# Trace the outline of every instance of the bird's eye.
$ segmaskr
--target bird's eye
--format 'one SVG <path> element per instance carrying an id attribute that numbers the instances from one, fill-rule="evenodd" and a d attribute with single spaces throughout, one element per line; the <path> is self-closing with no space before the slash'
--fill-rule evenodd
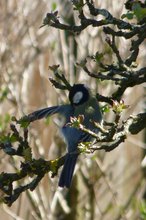
<path id="1" fill-rule="evenodd" d="M 79 104 L 83 97 L 83 92 L 79 91 L 80 92 L 76 92 L 73 98 L 73 103 L 75 104 Z"/>

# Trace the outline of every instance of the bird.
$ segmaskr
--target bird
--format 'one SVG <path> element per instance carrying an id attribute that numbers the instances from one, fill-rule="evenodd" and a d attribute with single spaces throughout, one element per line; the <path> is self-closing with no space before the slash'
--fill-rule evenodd
<path id="1" fill-rule="evenodd" d="M 92 94 L 90 89 L 84 84 L 75 84 L 70 88 L 68 97 L 69 101 L 69 104 L 53 106 L 34 111 L 27 116 L 30 123 L 31 122 L 59 113 L 64 119 L 64 123 L 61 127 L 61 133 L 63 134 L 67 147 L 67 152 L 65 157 L 65 161 L 63 167 L 60 177 L 58 185 L 63 188 L 70 188 L 75 167 L 79 154 L 77 150 L 80 143 L 85 142 L 89 142 L 93 140 L 90 134 L 70 125 L 71 118 L 78 118 L 79 116 L 83 116 L 83 125 L 88 129 L 97 133 L 100 132 L 93 122 L 101 123 L 102 119 L 102 114 L 100 110 L 99 104 L 95 96 Z"/>

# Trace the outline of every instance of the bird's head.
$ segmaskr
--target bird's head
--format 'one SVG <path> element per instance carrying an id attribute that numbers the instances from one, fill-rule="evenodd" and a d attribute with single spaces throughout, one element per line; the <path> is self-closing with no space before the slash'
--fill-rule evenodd
<path id="1" fill-rule="evenodd" d="M 82 104 L 88 101 L 90 95 L 89 90 L 84 84 L 74 84 L 71 88 L 69 94 L 69 99 L 72 105 L 77 106 Z"/>

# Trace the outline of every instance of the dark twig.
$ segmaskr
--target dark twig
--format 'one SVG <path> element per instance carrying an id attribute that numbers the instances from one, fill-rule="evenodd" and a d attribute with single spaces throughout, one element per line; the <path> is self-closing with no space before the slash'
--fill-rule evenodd
<path id="1" fill-rule="evenodd" d="M 123 61 L 120 55 L 119 51 L 116 46 L 115 42 L 115 38 L 112 34 L 112 39 L 111 41 L 109 37 L 106 38 L 106 41 L 112 49 L 116 56 L 118 60 L 120 66 L 124 65 L 123 64 Z"/>

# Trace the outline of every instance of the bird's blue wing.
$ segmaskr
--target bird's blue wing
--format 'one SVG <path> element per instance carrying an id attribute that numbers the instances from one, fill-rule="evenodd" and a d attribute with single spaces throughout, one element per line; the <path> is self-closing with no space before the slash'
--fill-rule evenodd
<path id="1" fill-rule="evenodd" d="M 44 118 L 45 118 L 54 114 L 58 113 L 63 115 L 67 115 L 70 111 L 71 109 L 70 105 L 62 105 L 58 106 L 54 106 L 45 108 L 35 111 L 31 113 L 26 116 L 28 121 L 31 122 L 36 121 L 34 120 L 38 120 Z"/>

